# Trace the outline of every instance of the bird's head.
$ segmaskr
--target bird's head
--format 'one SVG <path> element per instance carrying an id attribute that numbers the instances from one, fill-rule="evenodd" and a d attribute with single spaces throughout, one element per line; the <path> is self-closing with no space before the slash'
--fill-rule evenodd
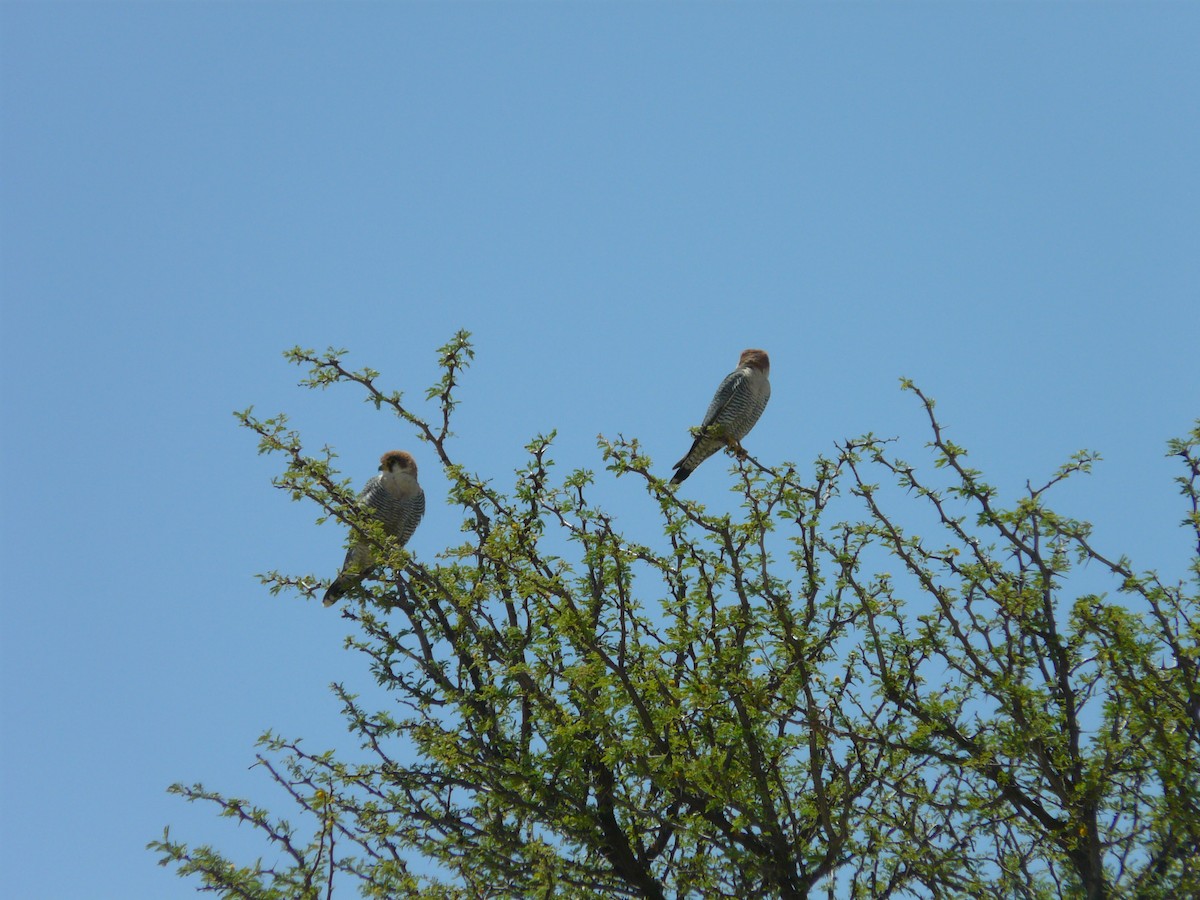
<path id="1" fill-rule="evenodd" d="M 739 368 L 744 367 L 749 367 L 760 371 L 764 374 L 769 374 L 770 363 L 768 355 L 766 351 L 759 349 L 747 349 L 742 352 L 739 362 Z"/>
<path id="2" fill-rule="evenodd" d="M 406 474 L 414 478 L 417 476 L 417 465 L 412 455 L 406 451 L 394 450 L 383 454 L 380 460 L 379 470 L 381 473 L 397 475 Z"/>

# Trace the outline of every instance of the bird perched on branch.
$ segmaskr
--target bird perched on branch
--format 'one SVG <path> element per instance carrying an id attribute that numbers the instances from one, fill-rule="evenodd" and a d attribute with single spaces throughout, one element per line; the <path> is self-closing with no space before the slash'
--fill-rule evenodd
<path id="1" fill-rule="evenodd" d="M 759 349 L 748 349 L 742 352 L 737 368 L 726 376 L 719 386 L 708 408 L 691 449 L 674 467 L 676 471 L 671 480 L 672 486 L 681 483 L 704 461 L 723 447 L 731 448 L 741 459 L 747 455 L 740 442 L 751 430 L 761 415 L 770 397 L 769 368 L 768 353 Z"/>
<path id="2" fill-rule="evenodd" d="M 358 504 L 369 514 L 382 523 L 387 533 L 395 537 L 401 548 L 409 541 L 425 511 L 425 495 L 417 479 L 417 465 L 412 455 L 404 451 L 389 451 L 381 457 L 378 474 L 370 479 L 358 497 Z M 374 549 L 364 534 L 354 533 L 341 570 L 325 593 L 324 606 L 330 606 L 349 590 L 371 574 L 374 567 Z"/>

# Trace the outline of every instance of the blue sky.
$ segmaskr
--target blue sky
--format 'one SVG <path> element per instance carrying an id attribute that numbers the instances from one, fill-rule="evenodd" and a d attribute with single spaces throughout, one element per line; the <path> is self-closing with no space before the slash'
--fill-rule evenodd
<path id="1" fill-rule="evenodd" d="M 344 347 L 421 409 L 438 348 L 460 327 L 472 331 L 478 356 L 462 387 L 456 452 L 473 469 L 506 484 L 531 436 L 557 427 L 559 468 L 601 468 L 595 434 L 639 436 L 664 473 L 683 452 L 716 384 L 747 346 L 771 351 L 773 402 L 746 445 L 762 461 L 808 460 L 863 431 L 900 436 L 903 455 L 922 460 L 923 413 L 897 382 L 911 376 L 934 398 L 949 434 L 1010 498 L 1084 446 L 1104 455 L 1094 475 L 1061 493 L 1064 511 L 1096 523 L 1096 546 L 1181 578 L 1188 548 L 1166 439 L 1184 434 L 1200 411 L 1200 6 L 1192 4 L 217 4 L 0 3 L 0 328 L 2 379 L 3 600 L 0 865 L 12 897 L 189 897 L 193 891 L 142 849 L 168 822 L 180 838 L 214 841 L 248 860 L 264 851 L 243 832 L 163 793 L 170 781 L 197 781 L 291 812 L 251 763 L 255 737 L 269 727 L 318 747 L 351 745 L 327 683 L 370 684 L 363 661 L 342 649 L 343 620 L 317 603 L 266 595 L 252 575 L 270 569 L 331 575 L 341 559 L 343 534 L 269 486 L 276 467 L 235 424 L 231 410 L 288 411 L 313 448 L 333 444 L 345 473 L 361 484 L 386 448 L 416 452 L 431 506 L 409 549 L 427 559 L 460 536 L 432 458 L 403 426 L 363 405 L 351 389 L 306 393 L 279 353 L 291 345 Z M 684 489 L 715 508 L 736 507 L 724 458 L 701 467 Z M 602 478 L 596 494 L 630 528 L 653 527 L 650 505 Z"/>

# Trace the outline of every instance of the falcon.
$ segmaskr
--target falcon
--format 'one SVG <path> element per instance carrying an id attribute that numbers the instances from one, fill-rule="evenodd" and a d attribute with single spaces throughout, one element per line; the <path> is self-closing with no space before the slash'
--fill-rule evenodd
<path id="1" fill-rule="evenodd" d="M 402 548 L 411 537 L 425 512 L 425 495 L 417 480 L 417 464 L 409 452 L 393 450 L 380 457 L 379 474 L 370 479 L 357 498 L 361 508 L 382 523 L 387 533 L 393 536 Z M 374 567 L 374 551 L 368 540 L 361 534 L 354 534 L 340 572 L 324 594 L 324 605 L 329 606 L 371 574 Z"/>
<path id="2" fill-rule="evenodd" d="M 740 442 L 751 430 L 761 415 L 770 397 L 769 366 L 768 353 L 759 349 L 747 349 L 741 354 L 737 368 L 726 376 L 718 387 L 699 428 L 695 440 L 687 454 L 673 467 L 676 471 L 671 480 L 671 485 L 678 485 L 688 478 L 699 465 L 723 447 L 733 450 L 740 459 L 747 455 Z"/>

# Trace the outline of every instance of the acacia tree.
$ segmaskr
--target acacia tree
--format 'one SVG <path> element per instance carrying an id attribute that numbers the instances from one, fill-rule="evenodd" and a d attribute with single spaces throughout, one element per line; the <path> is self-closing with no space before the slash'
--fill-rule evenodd
<path id="1" fill-rule="evenodd" d="M 928 413 L 935 484 L 873 435 L 845 442 L 809 470 L 739 459 L 732 468 L 741 514 L 716 515 L 671 490 L 633 439 L 599 439 L 607 478 L 638 478 L 661 517 L 661 533 L 640 542 L 618 528 L 617 515 L 597 503 L 597 475 L 582 469 L 554 479 L 550 435 L 536 437 L 510 491 L 504 493 L 456 458 L 450 429 L 460 377 L 473 356 L 466 332 L 439 350 L 443 377 L 427 394 L 437 413 L 427 418 L 377 384 L 377 372 L 345 368 L 342 351 L 289 350 L 310 388 L 347 384 L 412 428 L 441 462 L 465 537 L 432 560 L 415 560 L 359 510 L 329 451 L 310 456 L 284 417 L 237 416 L 285 466 L 274 483 L 373 541 L 385 564 L 343 609 L 356 631 L 349 640 L 396 702 L 384 710 L 366 709 L 344 683 L 333 685 L 360 748 L 313 754 L 292 739 L 265 733 L 256 759 L 299 811 L 299 825 L 197 784 L 169 789 L 260 830 L 275 861 L 238 865 L 210 846 L 190 847 L 167 834 L 150 845 L 168 866 L 229 898 L 320 897 L 353 890 L 370 897 L 982 897 L 1174 897 L 1200 893 L 1200 700 L 1197 586 L 1200 582 L 1200 427 L 1168 448 L 1185 463 L 1186 525 L 1199 539 L 1188 582 L 1173 585 L 1094 548 L 1088 525 L 1055 514 L 1045 503 L 1052 486 L 1089 468 L 1095 457 L 1082 453 L 1009 508 L 943 435 L 929 399 L 906 383 Z M 1070 572 L 1083 563 L 1112 573 L 1115 596 L 1072 595 Z M 262 577 L 272 592 L 314 597 L 314 578 L 273 572 Z"/>

